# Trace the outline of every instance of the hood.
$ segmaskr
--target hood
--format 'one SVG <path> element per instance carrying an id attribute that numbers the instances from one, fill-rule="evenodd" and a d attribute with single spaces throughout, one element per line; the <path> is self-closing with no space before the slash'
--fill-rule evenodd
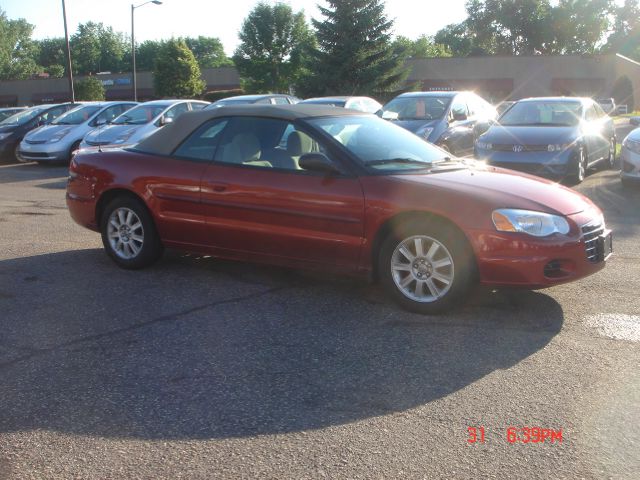
<path id="1" fill-rule="evenodd" d="M 436 119 L 434 120 L 391 120 L 391 122 L 414 133 L 420 129 L 430 127 L 434 128 L 438 124 L 441 119 Z"/>
<path id="2" fill-rule="evenodd" d="M 638 129 L 633 130 L 628 134 L 626 138 L 637 142 L 640 141 L 640 128 L 636 128 Z"/>
<path id="3" fill-rule="evenodd" d="M 592 201 L 575 191 L 556 183 L 533 176 L 495 167 L 490 167 L 480 164 L 466 169 L 458 169 L 423 175 L 404 175 L 393 177 L 407 181 L 428 185 L 433 185 L 443 189 L 458 191 L 462 194 L 477 196 L 484 201 L 490 203 L 494 209 L 501 208 L 517 208 L 565 215 L 569 215 L 581 212 L 593 206 Z"/>
<path id="4" fill-rule="evenodd" d="M 109 125 L 105 127 L 99 127 L 91 131 L 85 138 L 86 139 L 92 141 L 96 141 L 112 143 L 117 139 L 124 136 L 131 137 L 141 128 L 146 125 Z"/>
<path id="5" fill-rule="evenodd" d="M 24 139 L 31 141 L 46 141 L 56 136 L 60 136 L 68 134 L 75 127 L 68 125 L 46 125 L 33 130 L 26 135 Z"/>
<path id="6" fill-rule="evenodd" d="M 483 142 L 498 144 L 512 145 L 516 144 L 523 145 L 538 145 L 553 144 L 572 143 L 579 135 L 579 126 L 564 127 L 550 126 L 546 127 L 542 126 L 512 126 L 492 125 L 489 130 L 479 137 Z"/>

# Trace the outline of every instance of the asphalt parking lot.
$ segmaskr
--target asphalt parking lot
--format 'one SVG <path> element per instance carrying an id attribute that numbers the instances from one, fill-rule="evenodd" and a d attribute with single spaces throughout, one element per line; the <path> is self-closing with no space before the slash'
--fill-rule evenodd
<path id="1" fill-rule="evenodd" d="M 623 190 L 615 171 L 597 171 L 577 188 L 602 207 L 615 236 L 615 253 L 604 271 L 575 283 L 537 292 L 477 290 L 466 305 L 445 316 L 425 317 L 401 311 L 375 287 L 353 279 L 225 261 L 171 252 L 151 270 L 121 271 L 104 255 L 98 235 L 73 224 L 64 203 L 66 168 L 23 164 L 0 167 L 0 478 L 522 478 L 637 478 L 640 462 L 640 190 Z M 509 426 L 562 430 L 562 442 L 510 443 L 506 433 Z M 485 440 L 470 443 L 469 427 L 484 427 Z"/>

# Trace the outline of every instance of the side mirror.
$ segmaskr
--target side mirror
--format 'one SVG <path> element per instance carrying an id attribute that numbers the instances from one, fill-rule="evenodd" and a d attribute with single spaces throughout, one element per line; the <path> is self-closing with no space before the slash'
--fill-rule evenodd
<path id="1" fill-rule="evenodd" d="M 462 121 L 467 120 L 467 115 L 465 112 L 457 111 L 452 111 L 453 120 L 456 121 Z"/>
<path id="2" fill-rule="evenodd" d="M 164 126 L 168 124 L 173 123 L 174 120 L 173 117 L 168 117 L 164 116 L 160 118 L 160 123 L 159 121 L 160 126 Z"/>
<path id="3" fill-rule="evenodd" d="M 635 126 L 639 126 L 640 124 L 640 117 L 631 117 L 629 121 L 630 124 Z"/>
<path id="4" fill-rule="evenodd" d="M 329 159 L 323 153 L 308 153 L 301 156 L 298 163 L 301 168 L 305 170 L 325 173 L 330 174 L 335 173 L 339 173 L 339 171 Z"/>
<path id="5" fill-rule="evenodd" d="M 108 122 L 105 118 L 101 118 L 101 119 L 96 120 L 95 125 L 97 126 L 101 126 L 107 124 Z"/>
<path id="6" fill-rule="evenodd" d="M 399 116 L 398 112 L 386 111 L 379 110 L 382 119 L 389 120 L 396 120 L 400 117 Z"/>

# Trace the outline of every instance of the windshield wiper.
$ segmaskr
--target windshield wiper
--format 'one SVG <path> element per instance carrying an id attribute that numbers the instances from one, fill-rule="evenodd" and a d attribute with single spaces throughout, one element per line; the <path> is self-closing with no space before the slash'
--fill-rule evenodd
<path id="1" fill-rule="evenodd" d="M 395 158 L 391 159 L 383 159 L 373 160 L 365 162 L 365 165 L 368 166 L 380 165 L 392 163 L 409 164 L 418 164 L 424 166 L 424 168 L 431 168 L 432 164 L 431 162 L 427 162 L 419 160 L 407 158 Z"/>

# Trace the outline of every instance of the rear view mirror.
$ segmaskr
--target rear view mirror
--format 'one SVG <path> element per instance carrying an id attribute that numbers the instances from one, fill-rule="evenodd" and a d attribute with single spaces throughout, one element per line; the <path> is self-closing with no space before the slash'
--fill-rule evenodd
<path id="1" fill-rule="evenodd" d="M 339 171 L 329 159 L 323 153 L 308 153 L 301 156 L 298 162 L 299 166 L 304 170 L 320 172 L 329 174 L 334 173 L 339 173 Z"/>

